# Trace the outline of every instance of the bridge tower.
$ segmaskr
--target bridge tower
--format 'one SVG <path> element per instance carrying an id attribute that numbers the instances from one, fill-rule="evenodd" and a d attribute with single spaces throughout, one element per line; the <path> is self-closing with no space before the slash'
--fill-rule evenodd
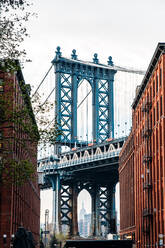
<path id="1" fill-rule="evenodd" d="M 85 62 L 77 59 L 76 50 L 72 50 L 71 59 L 66 58 L 62 57 L 60 47 L 57 47 L 55 59 L 52 62 L 54 66 L 55 74 L 55 98 L 56 104 L 55 111 L 55 115 L 60 128 L 63 134 L 58 137 L 55 153 L 60 153 L 60 147 L 64 144 L 73 147 L 75 143 L 79 144 L 79 141 L 77 139 L 77 130 L 78 126 L 77 119 L 77 94 L 79 85 L 83 80 L 87 80 L 91 86 L 92 92 L 92 116 L 93 114 L 92 123 L 92 127 L 93 139 L 96 143 L 100 143 L 108 138 L 114 138 L 114 118 L 113 89 L 114 75 L 116 71 L 113 66 L 112 57 L 108 57 L 108 65 L 104 65 L 99 63 L 98 55 L 94 54 L 93 62 Z"/>
<path id="2" fill-rule="evenodd" d="M 55 99 L 56 103 L 55 108 L 55 115 L 62 134 L 59 136 L 55 146 L 55 153 L 59 158 L 61 155 L 61 146 L 66 145 L 73 147 L 75 143 L 80 144 L 77 135 L 78 124 L 77 119 L 77 108 L 78 88 L 82 80 L 87 80 L 91 86 L 92 94 L 92 127 L 93 139 L 97 145 L 109 138 L 114 138 L 114 117 L 113 88 L 114 76 L 116 72 L 113 65 L 112 57 L 108 57 L 108 65 L 99 64 L 98 54 L 94 54 L 93 62 L 85 62 L 77 59 L 76 50 L 72 50 L 71 58 L 62 57 L 61 49 L 57 46 L 56 55 L 52 63 L 54 65 L 55 77 Z M 99 174 L 96 178 L 88 179 L 88 175 L 80 176 L 81 180 L 67 173 L 67 176 L 63 171 L 57 170 L 47 176 L 47 178 L 51 183 L 53 190 L 53 223 L 55 232 L 61 232 L 61 225 L 68 225 L 70 236 L 78 234 L 77 213 L 77 203 L 78 193 L 86 186 L 92 198 L 92 227 L 91 234 L 95 236 L 101 235 L 101 224 L 107 227 L 108 231 L 107 232 L 115 233 L 116 229 L 115 216 L 115 207 L 114 190 L 118 179 L 116 176 L 114 181 L 109 181 L 110 177 L 104 181 L 100 182 L 97 178 Z M 51 162 L 57 165 L 58 168 L 58 162 Z"/>

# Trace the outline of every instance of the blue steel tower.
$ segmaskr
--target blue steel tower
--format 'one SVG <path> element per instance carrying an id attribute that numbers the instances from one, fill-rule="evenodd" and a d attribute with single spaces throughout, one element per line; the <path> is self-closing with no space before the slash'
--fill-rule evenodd
<path id="1" fill-rule="evenodd" d="M 56 100 L 55 115 L 58 123 L 62 133 L 58 138 L 57 143 L 63 145 L 73 146 L 75 142 L 80 143 L 77 139 L 77 94 L 79 85 L 82 80 L 87 80 L 91 86 L 92 92 L 92 106 L 93 124 L 92 122 L 93 139 L 96 143 L 100 143 L 108 138 L 114 138 L 114 114 L 113 91 L 114 73 L 115 75 L 116 71 L 113 66 L 112 57 L 109 57 L 108 61 L 108 65 L 100 64 L 97 54 L 94 54 L 93 62 L 85 62 L 77 59 L 76 50 L 73 50 L 70 59 L 62 57 L 62 54 L 59 47 L 57 47 L 55 59 L 52 62 L 54 66 L 55 74 L 55 102 Z"/>

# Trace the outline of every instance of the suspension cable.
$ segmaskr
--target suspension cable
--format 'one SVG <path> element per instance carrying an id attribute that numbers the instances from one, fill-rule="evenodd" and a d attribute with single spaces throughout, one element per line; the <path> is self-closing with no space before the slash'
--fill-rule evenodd
<path id="1" fill-rule="evenodd" d="M 77 110 L 79 108 L 88 96 L 92 91 L 92 88 L 85 97 L 80 103 L 77 107 Z"/>
<path id="2" fill-rule="evenodd" d="M 88 97 L 85 98 L 87 99 L 87 104 L 86 105 L 87 106 L 87 109 L 86 109 L 86 118 L 87 118 L 87 123 L 86 122 L 87 126 L 86 127 L 87 134 L 86 135 L 87 135 L 87 143 L 88 143 Z M 90 94 L 90 92 L 88 92 L 88 84 L 86 85 L 86 92 L 88 96 Z M 87 92 L 88 92 L 88 93 Z"/>
<path id="3" fill-rule="evenodd" d="M 40 108 L 45 104 L 54 91 L 55 90 L 55 86 L 53 89 L 46 99 L 40 106 Z M 39 109 L 36 114 L 37 115 L 40 111 Z"/>
<path id="4" fill-rule="evenodd" d="M 48 128 L 53 122 L 55 120 L 55 116 L 51 121 L 46 127 L 44 130 Z M 38 152 L 39 152 L 43 149 L 44 145 L 43 145 Z"/>
<path id="5" fill-rule="evenodd" d="M 34 93 L 31 98 L 33 98 L 39 89 L 42 84 L 49 73 L 53 66 L 53 63 L 49 69 L 40 83 Z"/>

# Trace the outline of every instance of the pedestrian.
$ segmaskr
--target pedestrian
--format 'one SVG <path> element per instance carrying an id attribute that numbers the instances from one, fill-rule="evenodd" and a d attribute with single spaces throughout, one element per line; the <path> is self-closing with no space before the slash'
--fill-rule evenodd
<path id="1" fill-rule="evenodd" d="M 28 244 L 27 233 L 24 227 L 20 226 L 22 227 L 18 227 L 17 232 L 16 231 L 15 237 L 13 243 L 13 248 L 28 248 Z"/>
<path id="2" fill-rule="evenodd" d="M 40 248 L 44 248 L 44 245 L 41 239 L 40 241 Z"/>
<path id="3" fill-rule="evenodd" d="M 31 231 L 27 231 L 27 236 L 28 244 L 28 248 L 35 248 L 36 243 L 33 237 L 33 235 Z"/>

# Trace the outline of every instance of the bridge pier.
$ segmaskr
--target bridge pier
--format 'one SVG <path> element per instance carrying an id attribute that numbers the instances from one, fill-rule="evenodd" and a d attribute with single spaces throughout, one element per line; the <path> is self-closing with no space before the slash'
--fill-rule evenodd
<path id="1" fill-rule="evenodd" d="M 50 176 L 49 179 L 52 185 L 53 191 L 53 201 L 52 216 L 53 232 L 55 233 L 59 233 L 61 232 L 60 217 L 60 187 L 61 187 L 60 182 L 60 175 L 57 174 L 57 175 Z"/>
<path id="2" fill-rule="evenodd" d="M 70 237 L 78 235 L 78 229 L 77 206 L 77 202 L 79 190 L 76 184 L 62 185 L 60 182 L 60 175 L 54 175 L 49 179 L 52 183 L 53 191 L 53 213 L 52 215 L 53 229 L 55 233 L 60 233 L 61 231 L 69 234 Z M 92 203 L 91 228 L 90 235 L 95 236 L 102 236 L 106 237 L 108 233 L 116 233 L 117 229 L 116 228 L 116 221 L 115 198 L 115 184 L 106 185 L 104 186 L 100 186 L 95 183 L 90 191 Z"/>
<path id="3" fill-rule="evenodd" d="M 108 233 L 116 233 L 116 220 L 115 201 L 115 185 L 103 186 L 105 187 L 101 186 L 94 185 L 91 193 L 92 203 L 92 210 L 91 229 L 91 235 L 94 236 L 104 236 L 106 237 Z"/>
<path id="4" fill-rule="evenodd" d="M 91 193 L 92 203 L 92 207 L 91 224 L 91 235 L 94 236 L 98 236 L 100 235 L 99 220 L 99 213 L 98 209 L 99 201 L 99 194 L 98 190 L 99 190 L 97 186 L 95 185 L 94 185 Z"/>
<path id="5" fill-rule="evenodd" d="M 110 222 L 109 220 L 108 234 L 109 233 L 113 233 L 114 235 L 117 231 L 116 215 L 115 200 L 115 188 L 116 184 L 114 185 L 110 185 L 108 188 L 109 199 L 108 201 L 109 217 Z"/>
<path id="6" fill-rule="evenodd" d="M 77 188 L 74 184 L 72 187 L 72 232 L 71 230 L 72 236 L 77 236 L 78 234 L 78 226 L 77 211 L 77 206 L 78 192 Z"/>

